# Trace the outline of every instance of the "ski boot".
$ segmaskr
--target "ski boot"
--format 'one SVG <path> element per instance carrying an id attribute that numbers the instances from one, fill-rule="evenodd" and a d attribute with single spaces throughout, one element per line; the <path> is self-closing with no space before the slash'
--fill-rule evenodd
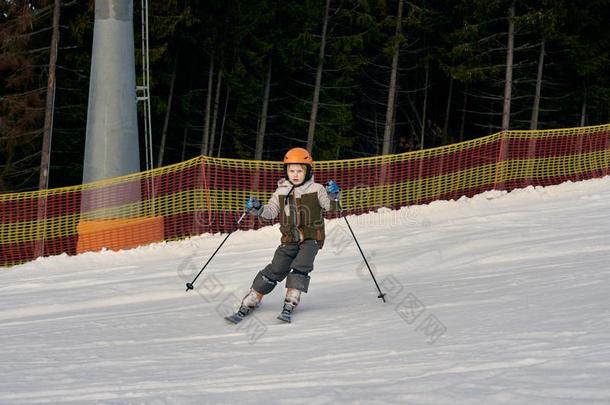
<path id="1" fill-rule="evenodd" d="M 249 293 L 243 298 L 238 311 L 231 315 L 225 317 L 226 320 L 232 323 L 236 324 L 240 322 L 248 315 L 255 310 L 259 306 L 262 299 L 263 295 L 251 289 Z"/>
<path id="2" fill-rule="evenodd" d="M 293 288 L 286 289 L 287 290 L 283 308 L 281 312 L 278 316 L 277 319 L 287 323 L 291 323 L 292 313 L 299 303 L 300 299 L 301 291 Z"/>

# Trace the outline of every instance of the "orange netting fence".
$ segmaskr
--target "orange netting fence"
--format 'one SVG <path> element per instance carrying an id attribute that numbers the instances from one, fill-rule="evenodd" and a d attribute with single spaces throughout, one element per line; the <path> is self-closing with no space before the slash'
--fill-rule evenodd
<path id="1" fill-rule="evenodd" d="M 36 192 L 0 194 L 0 266 L 8 266 L 32 260 L 37 257 L 66 253 L 72 255 L 89 250 L 129 248 L 156 241 L 179 239 L 207 232 L 226 232 L 233 229 L 248 196 L 255 195 L 264 201 L 271 195 L 283 174 L 281 162 L 259 161 L 199 157 L 181 163 L 153 170 L 83 185 Z M 350 214 L 366 212 L 383 206 L 392 208 L 425 203 L 440 199 L 455 199 L 493 189 L 509 190 L 530 185 L 553 185 L 569 180 L 575 181 L 608 175 L 610 163 L 610 125 L 541 131 L 509 131 L 453 145 L 413 152 L 368 158 L 317 162 L 313 165 L 316 182 L 323 183 L 332 178 L 342 186 L 342 207 Z M 240 224 L 239 229 L 255 228 L 268 224 L 252 217 Z"/>

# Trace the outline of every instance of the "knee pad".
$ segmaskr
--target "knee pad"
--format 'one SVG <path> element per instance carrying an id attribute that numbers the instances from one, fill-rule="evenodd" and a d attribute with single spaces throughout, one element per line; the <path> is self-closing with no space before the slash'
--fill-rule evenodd
<path id="1" fill-rule="evenodd" d="M 307 293 L 310 280 L 310 278 L 307 274 L 299 272 L 293 271 L 288 274 L 286 281 L 286 288 L 293 288 L 303 292 Z"/>
<path id="2" fill-rule="evenodd" d="M 265 295 L 269 293 L 273 290 L 277 283 L 277 281 L 271 279 L 266 276 L 260 271 L 256 276 L 252 284 L 252 289 L 259 293 Z"/>

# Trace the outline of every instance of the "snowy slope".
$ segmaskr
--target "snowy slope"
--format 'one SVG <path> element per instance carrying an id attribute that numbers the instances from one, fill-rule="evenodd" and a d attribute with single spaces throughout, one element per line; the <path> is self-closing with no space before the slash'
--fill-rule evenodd
<path id="1" fill-rule="evenodd" d="M 506 403 L 539 404 L 610 403 L 610 236 L 610 178 L 543 188 L 487 193 L 471 198 L 348 218 L 390 302 L 384 303 L 376 297 L 376 290 L 342 219 L 327 223 L 328 242 L 317 258 L 309 294 L 304 295 L 293 324 L 278 324 L 275 318 L 281 307 L 283 288 L 276 288 L 251 320 L 236 327 L 227 324 L 221 316 L 245 294 L 255 273 L 269 261 L 280 237 L 277 227 L 234 233 L 188 294 L 184 287 L 222 240 L 225 235 L 206 235 L 186 241 L 160 244 L 124 252 L 106 252 L 41 259 L 0 273 L 0 404 L 37 403 L 188 403 L 231 404 L 240 403 L 323 404 L 345 403 L 472 404 Z"/>

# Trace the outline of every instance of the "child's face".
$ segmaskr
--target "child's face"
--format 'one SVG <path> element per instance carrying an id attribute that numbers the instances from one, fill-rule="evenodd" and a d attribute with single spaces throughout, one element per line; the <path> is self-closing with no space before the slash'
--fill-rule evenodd
<path id="1" fill-rule="evenodd" d="M 304 166 L 299 164 L 288 164 L 287 171 L 290 182 L 295 185 L 300 185 L 304 181 L 306 173 Z"/>

